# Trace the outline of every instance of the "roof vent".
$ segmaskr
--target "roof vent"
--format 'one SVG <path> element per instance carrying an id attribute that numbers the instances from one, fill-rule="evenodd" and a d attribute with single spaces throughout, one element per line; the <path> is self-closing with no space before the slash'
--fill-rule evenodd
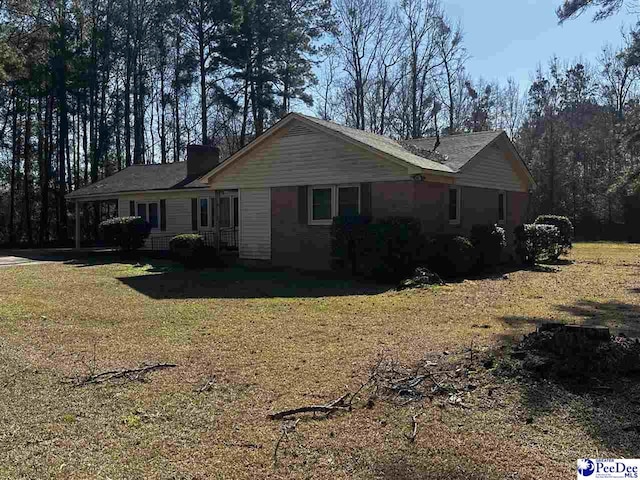
<path id="1" fill-rule="evenodd" d="M 187 175 L 190 177 L 197 177 L 201 176 L 215 168 L 220 162 L 220 152 L 218 146 L 200 145 L 187 145 Z"/>

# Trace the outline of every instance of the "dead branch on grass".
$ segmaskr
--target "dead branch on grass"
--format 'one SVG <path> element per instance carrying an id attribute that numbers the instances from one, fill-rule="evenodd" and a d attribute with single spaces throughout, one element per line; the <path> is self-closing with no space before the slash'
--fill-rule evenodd
<path id="1" fill-rule="evenodd" d="M 364 389 L 373 384 L 377 375 L 377 371 L 382 362 L 382 357 L 374 367 L 367 381 L 362 384 L 354 393 L 348 392 L 337 399 L 326 404 L 316 405 L 309 405 L 281 411 L 270 414 L 267 417 L 272 420 L 279 420 L 291 416 L 304 413 L 320 413 L 329 414 L 341 411 L 351 411 L 354 402 Z"/>
<path id="2" fill-rule="evenodd" d="M 126 369 L 107 371 L 96 374 L 91 374 L 84 377 L 77 378 L 71 381 L 76 387 L 94 384 L 98 384 L 117 379 L 126 379 L 132 381 L 142 381 L 149 372 L 177 367 L 177 364 L 163 363 L 156 363 L 158 364 L 144 365 L 138 368 Z"/>
<path id="3" fill-rule="evenodd" d="M 416 441 L 415 440 L 417 435 L 418 423 L 417 421 L 418 415 L 415 415 L 411 417 L 412 425 L 412 430 L 410 435 L 405 435 L 408 441 L 412 443 Z"/>
<path id="4" fill-rule="evenodd" d="M 289 416 L 291 416 L 303 413 L 321 413 L 328 414 L 340 411 L 351 411 L 351 405 L 345 405 L 344 400 L 351 394 L 349 393 L 334 401 L 324 405 L 309 405 L 281 411 L 268 415 L 268 418 L 272 420 L 279 420 Z"/>
<path id="5" fill-rule="evenodd" d="M 297 419 L 296 421 L 291 424 L 283 423 L 281 430 L 282 430 L 281 436 L 280 436 L 275 445 L 273 456 L 273 462 L 274 468 L 277 467 L 278 457 L 277 458 L 279 448 L 281 444 L 285 437 L 287 437 L 289 433 L 295 431 L 297 426 L 301 419 Z"/>
<path id="6" fill-rule="evenodd" d="M 213 375 L 200 387 L 195 390 L 195 392 L 200 393 L 208 392 L 212 389 L 216 382 L 216 377 L 217 376 Z"/>

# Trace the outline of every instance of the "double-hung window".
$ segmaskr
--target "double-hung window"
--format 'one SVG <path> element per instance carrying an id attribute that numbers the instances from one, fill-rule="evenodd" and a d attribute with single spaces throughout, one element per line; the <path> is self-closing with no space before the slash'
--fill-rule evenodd
<path id="1" fill-rule="evenodd" d="M 208 227 L 209 223 L 209 199 L 207 198 L 201 198 L 200 201 L 200 227 Z"/>
<path id="2" fill-rule="evenodd" d="M 308 202 L 309 214 L 309 225 L 330 225 L 336 216 L 352 216 L 359 215 L 360 211 L 360 185 L 328 185 L 326 186 L 314 186 L 309 188 L 309 198 Z"/>
<path id="3" fill-rule="evenodd" d="M 137 215 L 150 224 L 151 228 L 155 229 L 159 228 L 160 224 L 160 214 L 159 203 L 155 202 L 151 202 L 149 203 L 137 203 L 136 210 L 137 208 Z"/>
<path id="4" fill-rule="evenodd" d="M 449 223 L 453 225 L 460 225 L 460 189 L 456 187 L 450 187 L 449 190 L 448 213 Z"/>
<path id="5" fill-rule="evenodd" d="M 159 228 L 159 208 L 158 203 L 149 203 L 148 208 L 148 222 L 150 223 L 151 227 L 156 229 Z"/>
<path id="6" fill-rule="evenodd" d="M 506 193 L 501 191 L 498 195 L 498 222 L 501 223 L 505 223 L 506 219 L 507 201 Z"/>

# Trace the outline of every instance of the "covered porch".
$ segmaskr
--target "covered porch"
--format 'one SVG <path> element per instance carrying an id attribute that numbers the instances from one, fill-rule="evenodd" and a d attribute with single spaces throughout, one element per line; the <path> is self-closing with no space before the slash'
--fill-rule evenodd
<path id="1" fill-rule="evenodd" d="M 228 254 L 237 254 L 239 245 L 239 203 L 237 190 L 213 191 L 207 189 L 178 196 L 158 193 L 143 195 L 124 194 L 113 197 L 77 197 L 73 199 L 74 207 L 74 241 L 76 250 L 86 246 L 102 246 L 98 234 L 98 224 L 112 217 L 139 216 L 151 224 L 151 233 L 142 250 L 168 251 L 171 239 L 180 234 L 198 234 L 202 236 L 206 245 Z"/>

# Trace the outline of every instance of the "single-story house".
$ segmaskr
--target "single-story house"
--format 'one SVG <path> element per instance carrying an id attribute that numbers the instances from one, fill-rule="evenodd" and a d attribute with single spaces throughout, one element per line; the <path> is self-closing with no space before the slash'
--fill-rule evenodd
<path id="1" fill-rule="evenodd" d="M 223 162 L 219 162 L 216 148 L 195 146 L 189 147 L 187 162 L 161 165 L 133 166 L 70 194 L 66 198 L 79 202 L 117 198 L 120 216 L 141 215 L 153 225 L 151 238 L 195 231 L 210 232 L 221 245 L 237 246 L 240 259 L 268 261 L 275 265 L 312 269 L 327 269 L 330 265 L 330 226 L 334 216 L 360 214 L 376 217 L 411 216 L 421 220 L 424 232 L 467 234 L 474 224 L 500 223 L 509 234 L 526 219 L 533 177 L 505 132 L 496 131 L 400 141 L 292 112 L 259 137 Z"/>

